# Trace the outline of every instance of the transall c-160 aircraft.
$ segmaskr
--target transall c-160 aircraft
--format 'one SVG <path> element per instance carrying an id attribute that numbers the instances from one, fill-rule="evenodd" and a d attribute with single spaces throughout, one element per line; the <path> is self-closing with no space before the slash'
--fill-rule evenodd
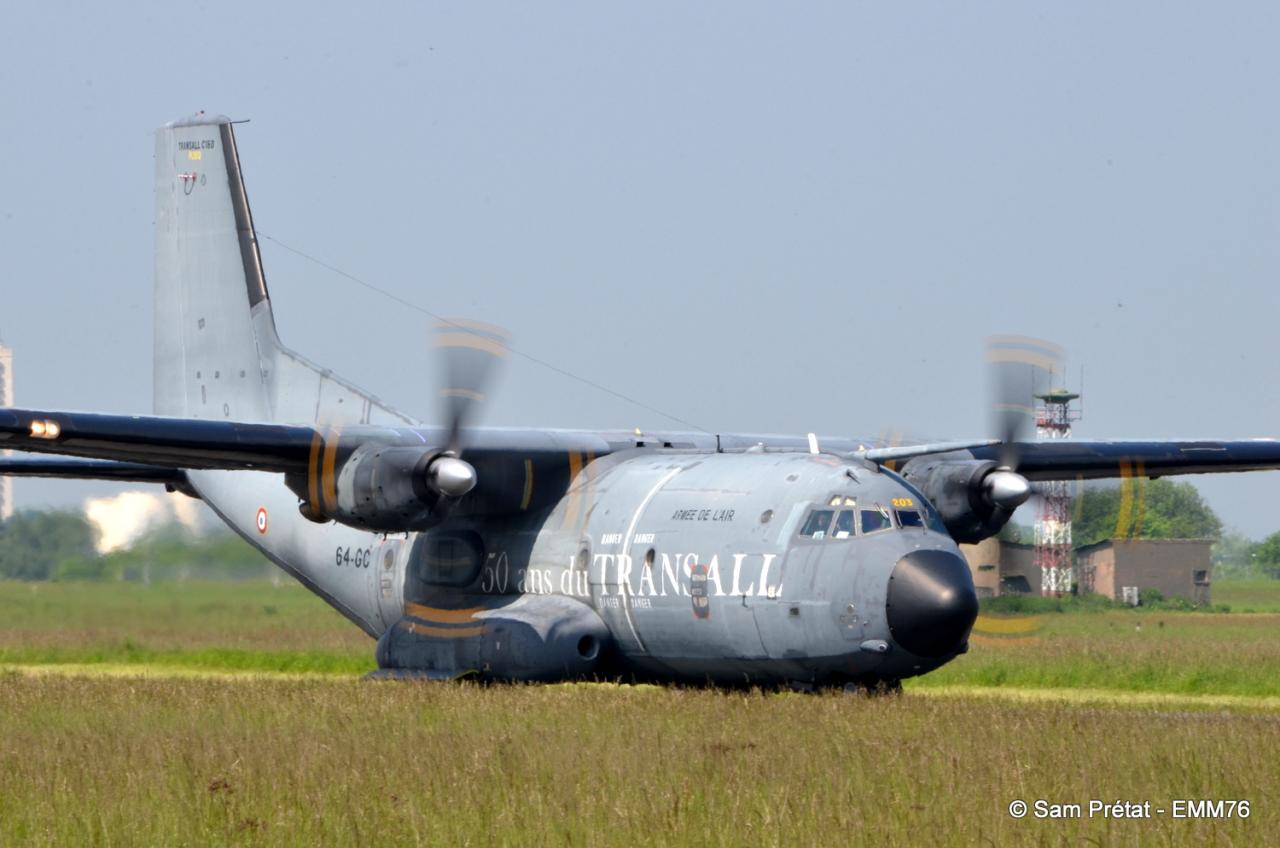
<path id="1" fill-rule="evenodd" d="M 154 416 L 132 416 L 0 408 L 0 447 L 57 456 L 0 459 L 0 470 L 10 474 L 152 482 L 202 500 L 239 534 L 374 638 L 380 675 L 539 681 L 594 677 L 740 685 L 884 687 L 937 668 L 965 651 L 978 606 L 970 572 L 956 545 L 996 534 L 1039 481 L 1267 469 L 1280 467 L 1280 443 L 1273 441 L 1034 442 L 1021 439 L 1024 403 L 1005 390 L 997 439 L 880 448 L 856 439 L 672 432 L 500 429 L 471 427 L 492 362 L 508 349 L 503 331 L 471 322 L 443 322 L 436 339 L 447 377 L 441 426 L 424 426 L 284 347 L 277 336 L 231 120 L 201 113 L 156 131 Z M 1033 342 L 1005 341 L 1005 361 L 1034 363 L 1039 354 Z"/>

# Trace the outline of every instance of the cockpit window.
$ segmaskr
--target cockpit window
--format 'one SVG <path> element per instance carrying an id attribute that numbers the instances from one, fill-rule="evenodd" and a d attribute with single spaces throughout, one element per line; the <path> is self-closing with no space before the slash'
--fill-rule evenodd
<path id="1" fill-rule="evenodd" d="M 931 508 L 926 508 L 925 513 L 927 527 L 931 530 L 938 533 L 945 534 L 949 533 L 939 513 L 935 510 Z"/>
<path id="2" fill-rule="evenodd" d="M 864 535 L 892 528 L 892 521 L 888 510 L 877 505 L 873 508 L 864 508 L 860 510 L 861 531 Z"/>
<path id="3" fill-rule="evenodd" d="M 800 535 L 820 539 L 824 537 L 830 525 L 833 514 L 833 510 L 812 510 L 801 530 Z"/>
<path id="4" fill-rule="evenodd" d="M 834 525 L 831 532 L 834 539 L 844 539 L 854 535 L 855 531 L 854 511 L 850 510 L 842 510 L 838 514 Z"/>
<path id="5" fill-rule="evenodd" d="M 924 521 L 920 513 L 915 510 L 897 510 L 896 513 L 899 525 L 903 528 L 920 528 L 924 527 Z"/>

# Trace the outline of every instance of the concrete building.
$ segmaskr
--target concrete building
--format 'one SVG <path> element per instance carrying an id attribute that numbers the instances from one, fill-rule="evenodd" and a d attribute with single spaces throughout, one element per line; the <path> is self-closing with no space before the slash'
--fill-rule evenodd
<path id="1" fill-rule="evenodd" d="M 1206 605 L 1211 602 L 1211 539 L 1123 539 L 1105 541 L 1077 548 L 1075 554 L 1079 593 L 1097 593 L 1112 599 L 1136 603 L 1138 594 L 1142 589 L 1156 589 L 1166 597 L 1182 597 L 1195 604 Z M 1041 574 L 1035 560 L 1035 546 L 989 539 L 975 545 L 962 545 L 961 549 L 969 564 L 979 598 L 1011 594 L 1040 594 Z"/>
<path id="2" fill-rule="evenodd" d="M 988 598 L 1000 595 L 999 587 L 1001 556 L 1001 542 L 996 538 L 988 538 L 976 544 L 968 544 L 960 545 L 961 551 L 968 562 L 972 575 L 978 598 Z"/>
<path id="3" fill-rule="evenodd" d="M 1036 561 L 1036 545 L 1010 542 L 1002 542 L 999 575 L 1000 594 L 1027 594 L 1040 595 L 1042 590 L 1042 573 Z"/>
<path id="4" fill-rule="evenodd" d="M 0 407 L 10 407 L 14 404 L 13 391 L 12 358 L 12 350 L 0 342 Z M 13 482 L 11 477 L 5 476 L 0 476 L 0 520 L 6 520 L 13 514 Z M 4 450 L 3 455 L 7 456 L 11 453 Z"/>
<path id="5" fill-rule="evenodd" d="M 1033 545 L 1000 541 L 994 537 L 972 545 L 960 545 L 961 549 L 969 564 L 979 598 L 998 596 L 1004 594 L 1040 594 L 1042 576 L 1035 562 L 1035 549 Z"/>
<path id="6" fill-rule="evenodd" d="M 1200 606 L 1211 603 L 1211 557 L 1212 539 L 1118 539 L 1104 541 L 1076 549 L 1076 556 L 1081 592 L 1093 592 L 1114 599 L 1136 603 L 1138 593 L 1144 589 L 1156 589 L 1166 597 L 1180 597 Z"/>

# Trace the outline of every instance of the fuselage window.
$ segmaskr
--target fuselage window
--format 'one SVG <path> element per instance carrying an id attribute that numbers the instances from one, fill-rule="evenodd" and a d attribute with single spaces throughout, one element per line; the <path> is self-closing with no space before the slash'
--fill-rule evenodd
<path id="1" fill-rule="evenodd" d="M 865 508 L 860 510 L 861 532 L 867 534 L 892 529 L 892 521 L 888 510 L 881 507 Z"/>
<path id="2" fill-rule="evenodd" d="M 833 514 L 833 510 L 814 510 L 810 514 L 801 531 L 800 535 L 820 539 L 824 537 L 830 525 Z"/>
<path id="3" fill-rule="evenodd" d="M 920 528 L 924 527 L 924 521 L 920 513 L 914 510 L 897 510 L 896 513 L 899 525 L 903 528 Z"/>
<path id="4" fill-rule="evenodd" d="M 834 525 L 832 529 L 832 536 L 836 539 L 844 539 L 854 535 L 855 531 L 854 511 L 850 510 L 842 510 L 838 514 Z"/>

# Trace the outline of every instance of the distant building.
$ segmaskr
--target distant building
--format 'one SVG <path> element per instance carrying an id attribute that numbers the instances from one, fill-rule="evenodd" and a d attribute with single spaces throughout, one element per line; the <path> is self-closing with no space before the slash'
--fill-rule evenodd
<path id="1" fill-rule="evenodd" d="M 1000 595 L 999 586 L 1002 548 L 1000 540 L 992 537 L 975 544 L 967 544 L 959 546 L 969 564 L 978 598 L 988 598 Z"/>
<path id="2" fill-rule="evenodd" d="M 10 407 L 14 404 L 13 389 L 12 360 L 12 350 L 0 342 L 0 407 Z M 8 476 L 0 476 L 0 520 L 7 520 L 13 512 L 12 478 Z M 7 456 L 11 453 L 4 450 L 3 455 Z"/>
<path id="3" fill-rule="evenodd" d="M 1078 593 L 1096 593 L 1112 599 L 1136 603 L 1138 595 L 1143 589 L 1156 589 L 1165 597 L 1180 597 L 1200 606 L 1211 603 L 1211 539 L 1122 539 L 1104 541 L 1075 549 Z M 969 563 L 979 598 L 1010 594 L 1039 594 L 1041 571 L 1035 563 L 1035 546 L 989 539 L 975 545 L 962 545 L 961 549 Z"/>
<path id="4" fill-rule="evenodd" d="M 1136 603 L 1138 593 L 1145 589 L 1156 589 L 1166 598 L 1180 597 L 1200 606 L 1211 603 L 1212 539 L 1119 539 L 1104 541 L 1078 548 L 1076 553 L 1081 592 L 1093 592 L 1114 599 Z"/>
<path id="5" fill-rule="evenodd" d="M 1036 558 L 1036 545 L 1010 542 L 1001 542 L 1000 594 L 1042 594 L 1042 569 Z"/>

